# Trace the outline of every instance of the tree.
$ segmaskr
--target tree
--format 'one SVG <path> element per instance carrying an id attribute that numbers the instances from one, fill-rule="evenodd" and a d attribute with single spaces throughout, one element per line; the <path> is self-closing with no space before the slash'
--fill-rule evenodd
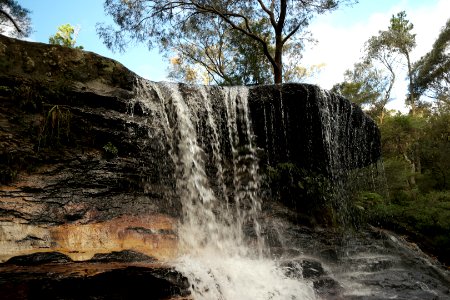
<path id="1" fill-rule="evenodd" d="M 424 55 L 420 60 L 415 63 L 414 68 L 416 80 L 415 87 L 415 93 L 417 96 L 425 94 L 428 91 L 427 95 L 440 101 L 450 105 L 450 56 L 449 52 L 450 48 L 450 19 L 449 19 L 437 39 L 434 43 L 431 51 Z"/>
<path id="2" fill-rule="evenodd" d="M 20 37 L 26 37 L 30 35 L 31 31 L 31 20 L 29 16 L 30 12 L 28 9 L 26 9 L 19 5 L 17 1 L 13 0 L 0 0 L 0 33 L 13 36 Z M 10 28 L 13 27 L 14 29 Z"/>
<path id="3" fill-rule="evenodd" d="M 367 61 L 356 63 L 353 70 L 347 70 L 344 74 L 344 82 L 334 85 L 331 91 L 341 95 L 351 101 L 363 107 L 373 118 L 377 118 L 379 124 L 383 124 L 384 117 L 386 112 L 385 107 L 390 98 L 390 92 L 392 88 L 394 77 L 387 75 L 381 70 L 373 66 L 372 62 L 365 60 Z"/>
<path id="4" fill-rule="evenodd" d="M 407 102 L 411 107 L 411 111 L 413 115 L 416 113 L 416 101 L 413 90 L 414 85 L 412 65 L 410 57 L 410 53 L 415 46 L 415 34 L 411 33 L 413 26 L 406 18 L 406 13 L 404 11 L 392 16 L 390 20 L 390 25 L 386 31 L 379 31 L 378 36 L 373 36 L 366 42 L 365 47 L 366 59 L 373 62 L 376 61 L 382 64 L 389 72 L 391 76 L 390 86 L 388 87 L 389 95 L 395 80 L 395 67 L 400 60 L 400 56 L 405 58 L 407 66 L 407 76 L 409 80 L 409 93 Z"/>
<path id="5" fill-rule="evenodd" d="M 65 24 L 58 27 L 58 30 L 55 35 L 49 37 L 49 43 L 52 44 L 65 46 L 71 48 L 84 49 L 82 48 L 84 47 L 80 46 L 75 47 L 76 41 L 76 39 L 78 35 L 79 29 L 72 26 L 73 25 L 67 24 Z"/>
<path id="6" fill-rule="evenodd" d="M 413 24 L 406 19 L 406 14 L 404 10 L 396 15 L 391 17 L 391 24 L 385 38 L 390 45 L 394 51 L 401 53 L 405 58 L 407 62 L 409 85 L 409 103 L 411 106 L 412 113 L 414 116 L 416 107 L 413 90 L 414 85 L 413 78 L 412 65 L 410 57 L 410 53 L 416 45 L 415 38 L 415 34 L 412 34 Z"/>
<path id="7" fill-rule="evenodd" d="M 219 18 L 227 28 L 241 36 L 243 42 L 245 37 L 255 42 L 258 46 L 271 66 L 275 83 L 281 83 L 283 79 L 283 49 L 288 43 L 293 47 L 301 48 L 305 31 L 311 20 L 315 15 L 320 14 L 337 9 L 341 4 L 356 2 L 352 0 L 254 0 L 246 1 L 220 0 L 105 0 L 105 11 L 112 16 L 119 28 L 98 24 L 97 31 L 109 48 L 117 48 L 123 50 L 130 40 L 141 42 L 146 41 L 151 49 L 155 43 L 160 45 L 163 51 L 171 51 L 163 47 L 175 36 L 188 35 L 193 23 L 201 29 L 209 29 L 214 18 Z M 258 27 L 264 19 L 264 30 L 259 30 Z M 271 33 L 268 38 L 267 32 Z"/>
<path id="8" fill-rule="evenodd" d="M 380 128 L 381 132 L 382 151 L 384 159 L 390 162 L 396 162 L 393 168 L 398 168 L 402 165 L 407 168 L 402 172 L 407 174 L 405 180 L 408 184 L 409 189 L 413 194 L 415 196 L 417 189 L 417 183 L 416 181 L 417 175 L 421 173 L 421 161 L 419 156 L 420 148 L 419 140 L 423 133 L 423 129 L 425 125 L 425 119 L 421 117 L 410 115 L 404 115 L 398 114 L 394 116 L 387 116 L 386 120 Z"/>
<path id="9" fill-rule="evenodd" d="M 269 84 L 273 82 L 270 64 L 256 41 L 246 36 L 242 36 L 230 28 L 219 18 L 214 18 L 209 27 L 201 28 L 195 24 L 189 24 L 190 28 L 188 32 L 172 38 L 165 47 L 172 49 L 175 55 L 170 58 L 171 65 L 169 77 L 189 83 L 203 83 L 208 84 L 212 82 L 221 85 L 240 85 Z M 297 64 L 301 57 L 301 49 L 286 44 L 283 50 L 286 58 L 283 68 L 283 81 L 298 81 L 318 71 L 321 66 L 312 66 L 309 70 Z M 262 30 L 268 30 L 262 19 L 256 29 L 262 35 Z M 266 36 L 270 38 L 270 32 L 266 32 Z"/>
<path id="10" fill-rule="evenodd" d="M 237 35 L 219 18 L 213 18 L 209 27 L 201 28 L 196 24 L 186 24 L 190 28 L 188 32 L 173 37 L 167 43 L 166 48 L 171 48 L 173 53 L 165 53 L 168 55 L 175 55 L 170 57 L 171 67 L 169 77 L 191 83 L 197 83 L 202 82 L 208 84 L 212 82 L 222 85 L 265 84 L 270 83 L 271 75 L 270 70 L 270 66 L 263 53 L 254 40 L 244 36 Z"/>
<path id="11" fill-rule="evenodd" d="M 383 37 L 377 36 L 372 36 L 365 44 L 365 55 L 364 59 L 366 64 L 375 65 L 379 65 L 383 66 L 387 73 L 383 73 L 385 78 L 382 82 L 384 83 L 383 97 L 378 101 L 379 113 L 380 111 L 379 119 L 381 125 L 385 115 L 385 107 L 387 103 L 391 100 L 390 96 L 396 79 L 396 75 L 395 68 L 398 63 L 398 57 L 395 52 L 393 54 L 390 48 L 385 42 Z"/>
<path id="12" fill-rule="evenodd" d="M 423 172 L 422 185 L 422 189 L 426 191 L 427 189 L 450 190 L 450 156 L 448 155 L 450 152 L 450 110 L 448 108 L 443 108 L 432 114 L 428 119 L 424 131 L 427 134 L 423 134 L 420 139 L 420 152 Z"/>

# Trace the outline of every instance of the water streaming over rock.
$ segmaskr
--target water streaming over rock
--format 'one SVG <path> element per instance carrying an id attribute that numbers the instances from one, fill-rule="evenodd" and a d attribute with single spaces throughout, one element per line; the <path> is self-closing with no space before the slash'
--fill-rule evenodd
<path id="1" fill-rule="evenodd" d="M 144 102 L 144 106 L 151 107 L 155 101 L 159 101 L 162 123 L 169 147 L 169 152 L 176 166 L 176 188 L 181 199 L 183 214 L 178 230 L 179 242 L 179 257 L 176 262 L 177 269 L 187 276 L 192 284 L 192 293 L 196 299 L 314 299 L 313 287 L 299 279 L 288 278 L 274 261 L 264 256 L 265 248 L 258 219 L 261 209 L 261 201 L 259 196 L 260 184 L 257 155 L 247 103 L 248 91 L 245 87 L 184 87 L 180 90 L 179 85 L 166 83 L 157 85 L 141 80 L 135 101 Z"/>
<path id="2" fill-rule="evenodd" d="M 0 37 L 3 46 L 1 81 L 5 87 L 0 96 L 0 140 L 5 149 L 1 163 L 10 184 L 0 186 L 0 263 L 0 284 L 2 298 L 105 298 L 151 298 L 188 297 L 190 292 L 195 299 L 449 299 L 450 276 L 439 265 L 401 237 L 378 228 L 366 228 L 347 236 L 319 226 L 330 224 L 329 208 L 343 216 L 342 223 L 348 223 L 348 198 L 359 178 L 370 178 L 365 191 L 377 186 L 380 172 L 375 164 L 380 156 L 380 135 L 375 123 L 358 108 L 342 98 L 311 85 L 289 84 L 243 88 L 201 87 L 148 82 L 139 78 L 120 64 L 93 53 Z M 45 108 L 62 106 L 71 112 L 70 133 L 58 147 L 35 151 L 37 132 L 41 132 Z"/>
<path id="3" fill-rule="evenodd" d="M 173 188 L 178 199 L 166 199 L 181 203 L 181 214 L 177 232 L 178 240 L 178 256 L 172 263 L 189 280 L 191 293 L 194 299 L 262 299 L 380 299 L 399 296 L 397 285 L 417 274 L 404 270 L 405 259 L 399 257 L 402 250 L 383 249 L 383 245 L 391 243 L 391 237 L 375 241 L 367 237 L 348 236 L 325 231 L 321 234 L 294 224 L 290 220 L 293 216 L 308 208 L 305 202 L 295 203 L 295 211 L 271 202 L 269 211 L 262 211 L 262 203 L 277 195 L 262 195 L 269 192 L 260 166 L 294 165 L 322 174 L 325 181 L 333 183 L 326 192 L 307 199 L 323 211 L 324 205 L 329 205 L 347 222 L 349 193 L 354 189 L 359 177 L 371 177 L 371 188 L 379 184 L 377 161 L 378 132 L 372 121 L 366 118 L 358 108 L 314 86 L 295 85 L 291 94 L 289 85 L 281 91 L 277 87 L 248 88 L 242 87 L 206 87 L 152 82 L 137 80 L 135 96 L 130 103 L 130 112 L 140 112 L 143 128 L 150 126 L 152 137 L 158 136 L 162 147 L 168 152 L 173 164 Z M 413 291 L 410 295 L 418 294 L 426 296 L 440 294 L 439 290 L 428 289 L 432 280 L 427 279 L 420 281 L 422 285 L 408 287 Z M 394 288 L 382 286 L 387 281 L 393 281 Z"/>

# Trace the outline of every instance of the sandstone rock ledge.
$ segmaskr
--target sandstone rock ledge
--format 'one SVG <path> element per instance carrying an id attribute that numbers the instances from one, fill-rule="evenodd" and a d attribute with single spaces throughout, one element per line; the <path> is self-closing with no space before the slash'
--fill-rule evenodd
<path id="1" fill-rule="evenodd" d="M 47 44 L 25 42 L 0 35 L 0 263 L 13 256 L 35 252 L 60 251 L 75 260 L 90 259 L 94 254 L 133 249 L 159 259 L 172 258 L 176 250 L 176 225 L 180 206 L 173 194 L 173 166 L 160 136 L 149 139 L 147 132 L 128 113 L 129 99 L 133 96 L 134 74 L 119 63 L 90 52 Z"/>

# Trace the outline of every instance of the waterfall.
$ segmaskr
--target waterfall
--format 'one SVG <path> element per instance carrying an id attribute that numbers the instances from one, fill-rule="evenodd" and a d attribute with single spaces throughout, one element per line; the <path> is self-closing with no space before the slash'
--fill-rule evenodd
<path id="1" fill-rule="evenodd" d="M 253 299 L 314 299 L 314 292 L 311 284 L 299 279 L 288 278 L 276 262 L 267 255 L 258 220 L 261 209 L 261 201 L 259 196 L 260 182 L 256 147 L 249 115 L 248 98 L 248 90 L 244 87 L 198 87 L 166 83 L 155 84 L 144 80 L 139 80 L 136 86 L 136 96 L 131 106 L 138 104 L 150 115 L 159 117 L 152 122 L 159 120 L 168 146 L 168 152 L 175 165 L 175 174 L 176 190 L 182 205 L 182 217 L 178 228 L 179 254 L 174 266 L 190 280 L 193 299 L 222 299 L 226 300 Z"/>

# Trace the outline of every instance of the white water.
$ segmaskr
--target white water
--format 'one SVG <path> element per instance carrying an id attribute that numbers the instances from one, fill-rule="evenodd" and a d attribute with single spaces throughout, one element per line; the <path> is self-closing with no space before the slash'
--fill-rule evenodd
<path id="1" fill-rule="evenodd" d="M 188 254 L 181 257 L 177 263 L 177 269 L 189 278 L 192 288 L 191 290 L 195 299 L 207 300 L 212 299 L 246 300 L 251 299 L 277 299 L 281 300 L 288 299 L 292 300 L 297 299 L 314 299 L 314 293 L 311 287 L 304 283 L 293 279 L 287 278 L 272 260 L 259 258 L 255 259 L 244 256 L 227 256 L 222 253 L 205 250 L 194 255 Z"/>
<path id="2" fill-rule="evenodd" d="M 169 152 L 176 166 L 176 187 L 182 203 L 183 211 L 183 219 L 178 228 L 179 248 L 179 256 L 175 263 L 176 269 L 187 277 L 191 285 L 191 292 L 194 299 L 219 299 L 228 300 L 251 299 L 280 299 L 316 299 L 310 283 L 286 277 L 274 260 L 264 257 L 265 249 L 258 221 L 261 205 L 258 195 L 259 186 L 258 165 L 248 112 L 247 96 L 248 90 L 241 87 L 223 88 L 215 87 L 214 93 L 203 87 L 186 87 L 183 96 L 177 84 L 162 84 L 140 83 L 141 89 L 151 89 L 155 91 L 160 102 L 164 131 L 171 148 Z M 216 170 L 215 178 L 208 178 L 206 168 L 208 156 L 202 145 L 211 145 L 211 156 Z M 223 109 L 226 120 L 218 119 L 211 103 Z M 231 151 L 231 157 L 224 157 L 224 138 Z M 152 93 L 145 91 L 140 91 L 137 96 L 149 98 Z M 233 180 L 227 186 L 225 174 L 231 174 Z M 253 232 L 252 238 L 244 234 L 244 229 Z M 149 101 L 154 103 L 155 99 L 140 99 L 139 101 Z M 210 132 L 200 136 L 199 132 Z"/>
<path id="3" fill-rule="evenodd" d="M 258 193 L 260 187 L 256 149 L 253 142 L 245 88 L 195 87 L 172 84 L 154 84 L 140 79 L 136 87 L 136 98 L 129 104 L 132 116 L 136 108 L 142 108 L 144 118 L 138 109 L 136 119 L 138 124 L 150 128 L 149 136 L 153 142 L 160 143 L 158 149 L 167 150 L 174 164 L 175 191 L 182 202 L 182 220 L 178 228 L 179 248 L 179 257 L 171 263 L 188 278 L 193 299 L 280 299 L 316 299 L 312 281 L 316 286 L 317 298 L 369 298 L 392 299 L 396 298 L 423 299 L 440 297 L 440 289 L 430 289 L 435 282 L 419 268 L 419 272 L 403 268 L 411 265 L 411 260 L 403 261 L 411 255 L 398 245 L 386 246 L 386 239 L 366 241 L 367 237 L 346 242 L 334 249 L 339 257 L 335 263 L 315 258 L 315 254 L 324 250 L 326 254 L 336 242 L 318 239 L 289 230 L 291 224 L 283 219 L 269 218 L 272 226 L 265 220 L 265 235 L 276 236 L 280 246 L 269 239 L 275 251 L 281 248 L 289 257 L 283 262 L 271 259 L 262 239 L 259 224 L 261 205 Z M 362 159 L 345 152 L 339 147 L 349 142 L 348 147 L 369 147 L 364 143 L 363 132 L 355 134 L 354 130 L 364 130 L 364 127 L 353 129 L 351 114 L 353 106 L 346 111 L 330 102 L 326 93 L 319 91 L 322 95 L 316 95 L 319 107 L 324 141 L 327 149 L 330 172 L 336 179 L 347 175 L 341 165 L 349 160 Z M 303 272 L 300 261 L 319 261 L 326 272 L 318 278 L 309 276 L 307 280 L 297 279 Z M 264 112 L 266 137 L 275 133 L 273 107 Z M 286 113 L 282 118 L 282 124 L 288 124 L 291 117 Z M 267 149 L 271 147 L 275 141 L 266 138 Z M 339 139 L 345 134 L 352 136 L 352 140 Z M 336 129 L 346 124 L 345 133 Z M 305 274 L 312 270 L 306 265 Z M 287 234 L 294 233 L 294 239 Z"/>

